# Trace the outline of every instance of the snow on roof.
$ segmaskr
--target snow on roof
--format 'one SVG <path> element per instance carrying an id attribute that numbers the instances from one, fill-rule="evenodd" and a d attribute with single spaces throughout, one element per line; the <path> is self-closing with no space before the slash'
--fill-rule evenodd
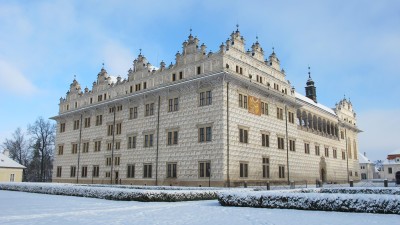
<path id="1" fill-rule="evenodd" d="M 26 168 L 26 167 L 16 162 L 5 155 L 0 153 L 0 168 Z"/>
<path id="2" fill-rule="evenodd" d="M 305 96 L 304 96 L 301 94 L 297 92 L 295 92 L 295 97 L 300 100 L 312 105 L 333 115 L 336 115 L 336 113 L 330 108 L 319 103 L 316 103 L 312 100 Z"/>
<path id="3" fill-rule="evenodd" d="M 373 163 L 365 156 L 363 155 L 365 154 L 358 153 L 359 155 L 359 163 Z"/>
<path id="4" fill-rule="evenodd" d="M 381 164 L 386 165 L 400 164 L 400 160 L 394 160 L 396 159 L 390 160 L 387 159 Z"/>
<path id="5" fill-rule="evenodd" d="M 396 155 L 400 154 L 400 149 L 396 150 L 392 152 L 388 154 L 390 155 Z"/>

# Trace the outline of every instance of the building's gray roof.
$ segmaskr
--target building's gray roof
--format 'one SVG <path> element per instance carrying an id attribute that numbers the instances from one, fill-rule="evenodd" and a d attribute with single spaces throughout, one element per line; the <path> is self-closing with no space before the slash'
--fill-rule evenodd
<path id="1" fill-rule="evenodd" d="M 5 155 L 0 153 L 0 168 L 19 168 L 23 169 L 26 168 L 26 167 L 16 162 Z"/>

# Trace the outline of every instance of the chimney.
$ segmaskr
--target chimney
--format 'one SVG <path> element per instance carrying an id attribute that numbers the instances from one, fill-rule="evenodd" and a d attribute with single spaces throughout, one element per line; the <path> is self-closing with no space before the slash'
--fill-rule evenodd
<path id="1" fill-rule="evenodd" d="M 364 152 L 364 156 L 366 157 L 366 152 Z"/>

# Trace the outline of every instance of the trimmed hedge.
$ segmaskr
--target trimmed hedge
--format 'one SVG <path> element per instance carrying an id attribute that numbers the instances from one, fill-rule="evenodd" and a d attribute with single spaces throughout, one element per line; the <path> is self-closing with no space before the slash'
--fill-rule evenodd
<path id="1" fill-rule="evenodd" d="M 400 196 L 383 194 L 371 194 L 367 195 L 363 194 L 337 194 L 315 193 L 307 193 L 281 192 L 271 192 L 250 192 L 246 193 L 224 192 L 218 194 L 218 201 L 223 206 L 238 206 L 247 207 L 270 208 L 292 209 L 309 210 L 331 211 L 348 212 L 381 213 L 386 214 L 400 214 Z M 317 192 L 319 190 L 309 190 Z"/>
<path id="2" fill-rule="evenodd" d="M 0 183 L 0 190 L 20 191 L 27 192 L 47 194 L 58 195 L 74 196 L 114 200 L 131 201 L 154 202 L 171 202 L 184 201 L 205 200 L 216 199 L 217 195 L 216 190 L 199 190 L 201 189 L 193 190 L 142 190 L 126 188 L 117 188 L 112 186 L 108 187 L 93 187 L 88 185 L 84 185 L 44 183 Z"/>

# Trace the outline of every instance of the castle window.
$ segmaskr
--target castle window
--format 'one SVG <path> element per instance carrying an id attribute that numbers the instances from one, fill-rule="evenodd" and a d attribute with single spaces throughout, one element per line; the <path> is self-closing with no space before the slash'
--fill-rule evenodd
<path id="1" fill-rule="evenodd" d="M 122 132 L 122 123 L 117 123 L 116 126 L 116 135 L 120 135 Z"/>
<path id="2" fill-rule="evenodd" d="M 63 151 L 64 147 L 63 145 L 59 145 L 58 148 L 58 155 L 63 155 Z"/>
<path id="3" fill-rule="evenodd" d="M 294 113 L 292 112 L 288 112 L 288 117 L 289 123 L 295 124 L 294 123 Z"/>
<path id="4" fill-rule="evenodd" d="M 198 66 L 197 69 L 197 75 L 201 74 L 201 66 Z"/>
<path id="5" fill-rule="evenodd" d="M 150 116 L 154 115 L 154 103 L 150 103 L 145 105 L 146 110 L 145 112 L 145 116 Z"/>
<path id="6" fill-rule="evenodd" d="M 392 174 L 393 173 L 392 168 L 393 167 L 388 167 L 388 174 Z"/>
<path id="7" fill-rule="evenodd" d="M 96 126 L 102 125 L 102 115 L 97 115 L 96 118 Z"/>
<path id="8" fill-rule="evenodd" d="M 60 133 L 61 133 L 65 132 L 65 123 L 60 123 Z"/>
<path id="9" fill-rule="evenodd" d="M 71 166 L 70 169 L 70 177 L 75 177 L 76 175 L 76 166 Z"/>
<path id="10" fill-rule="evenodd" d="M 325 147 L 325 157 L 329 157 L 329 148 L 327 147 Z"/>
<path id="11" fill-rule="evenodd" d="M 95 141 L 94 144 L 94 152 L 99 152 L 101 149 L 101 141 Z"/>
<path id="12" fill-rule="evenodd" d="M 248 130 L 246 129 L 240 128 L 239 131 L 239 142 L 244 143 L 248 143 Z"/>
<path id="13" fill-rule="evenodd" d="M 62 171 L 62 167 L 61 166 L 57 166 L 57 172 L 56 176 L 59 177 L 61 177 Z"/>
<path id="14" fill-rule="evenodd" d="M 176 74 L 174 72 L 172 75 L 172 81 L 176 81 Z"/>
<path id="15" fill-rule="evenodd" d="M 285 178 L 285 166 L 283 165 L 279 165 L 279 178 Z"/>
<path id="16" fill-rule="evenodd" d="M 179 78 L 180 80 L 183 79 L 183 72 L 181 70 L 179 73 Z"/>
<path id="17" fill-rule="evenodd" d="M 152 147 L 153 145 L 153 134 L 148 134 L 144 135 L 144 147 Z"/>
<path id="18" fill-rule="evenodd" d="M 262 160 L 262 168 L 263 178 L 270 178 L 270 169 L 269 158 L 267 157 L 263 157 Z"/>
<path id="19" fill-rule="evenodd" d="M 177 163 L 167 163 L 167 178 L 176 178 L 177 176 Z"/>
<path id="20" fill-rule="evenodd" d="M 112 164 L 112 158 L 111 157 L 107 157 L 106 160 L 106 166 L 111 166 Z"/>
<path id="21" fill-rule="evenodd" d="M 229 69 L 229 64 L 226 64 L 226 68 Z"/>
<path id="22" fill-rule="evenodd" d="M 93 166 L 92 175 L 94 177 L 99 177 L 99 165 L 95 165 Z"/>
<path id="23" fill-rule="evenodd" d="M 89 128 L 90 126 L 90 117 L 86 117 L 88 118 L 85 118 L 84 125 L 85 128 Z"/>
<path id="24" fill-rule="evenodd" d="M 283 109 L 278 107 L 277 108 L 277 118 L 283 120 Z"/>
<path id="25" fill-rule="evenodd" d="M 143 89 L 147 89 L 147 82 L 143 82 Z"/>
<path id="26" fill-rule="evenodd" d="M 239 94 L 239 107 L 246 109 L 247 109 L 248 105 L 247 107 L 248 104 L 246 103 L 248 102 L 247 100 L 247 96 L 245 95 Z"/>
<path id="27" fill-rule="evenodd" d="M 107 94 L 105 92 L 104 96 L 104 100 L 108 99 L 107 98 Z"/>
<path id="28" fill-rule="evenodd" d="M 212 128 L 208 126 L 206 127 L 200 127 L 198 131 L 198 141 L 201 142 L 208 142 L 212 141 Z"/>
<path id="29" fill-rule="evenodd" d="M 284 138 L 280 137 L 277 138 L 278 145 L 278 149 L 284 149 Z"/>
<path id="30" fill-rule="evenodd" d="M 295 140 L 289 140 L 289 150 L 291 151 L 295 151 Z"/>
<path id="31" fill-rule="evenodd" d="M 169 99 L 168 103 L 169 102 L 168 112 L 171 112 L 178 111 L 179 107 L 179 98 L 171 98 L 173 99 Z"/>
<path id="32" fill-rule="evenodd" d="M 244 162 L 241 162 L 240 165 L 240 176 L 241 178 L 245 178 L 248 177 L 248 163 Z"/>
<path id="33" fill-rule="evenodd" d="M 115 142 L 115 149 L 118 150 L 119 150 L 121 146 L 121 142 L 120 141 L 116 141 L 118 142 Z"/>
<path id="34" fill-rule="evenodd" d="M 310 154 L 310 147 L 309 143 L 304 143 L 305 154 Z"/>
<path id="35" fill-rule="evenodd" d="M 73 125 L 74 130 L 78 130 L 79 128 L 79 120 L 74 120 L 74 127 Z"/>
<path id="36" fill-rule="evenodd" d="M 111 124 L 109 125 L 108 126 L 107 135 L 110 136 L 114 135 L 113 134 L 113 132 L 114 128 L 112 124 Z"/>
<path id="37" fill-rule="evenodd" d="M 345 152 L 346 151 L 342 150 L 342 160 L 345 160 L 346 158 Z"/>
<path id="38" fill-rule="evenodd" d="M 83 142 L 83 147 L 82 152 L 84 153 L 88 153 L 89 151 L 89 142 L 85 142 L 84 144 Z"/>
<path id="39" fill-rule="evenodd" d="M 93 102 L 93 98 L 91 96 L 90 100 L 90 104 L 94 103 Z"/>
<path id="40" fill-rule="evenodd" d="M 141 89 L 141 84 L 136 84 L 135 87 L 135 91 L 140 91 Z"/>
<path id="41" fill-rule="evenodd" d="M 72 148 L 71 153 L 73 154 L 77 154 L 78 148 L 78 144 L 74 143 L 73 145 L 72 143 Z"/>
<path id="42" fill-rule="evenodd" d="M 150 164 L 144 164 L 143 167 L 143 178 L 151 178 L 152 176 L 152 165 Z"/>
<path id="43" fill-rule="evenodd" d="M 130 108 L 129 113 L 129 119 L 136 119 L 137 117 L 137 107 L 132 107 L 134 108 Z"/>
<path id="44" fill-rule="evenodd" d="M 114 158 L 114 165 L 120 165 L 120 157 L 118 156 Z"/>
<path id="45" fill-rule="evenodd" d="M 87 166 L 82 166 L 81 177 L 87 177 Z"/>
<path id="46" fill-rule="evenodd" d="M 210 91 L 206 91 L 204 92 L 200 92 L 199 99 L 199 105 L 202 106 L 211 105 L 212 103 L 212 92 Z"/>
<path id="47" fill-rule="evenodd" d="M 261 102 L 261 114 L 268 115 L 268 104 L 264 102 Z"/>
<path id="48" fill-rule="evenodd" d="M 177 145 L 178 143 L 178 131 L 169 131 L 167 134 L 167 145 Z"/>
<path id="49" fill-rule="evenodd" d="M 136 136 L 129 136 L 128 139 L 128 144 L 127 142 L 128 149 L 131 149 L 136 148 Z"/>
<path id="50" fill-rule="evenodd" d="M 316 144 L 315 149 L 315 155 L 319 156 L 320 154 L 320 146 L 317 146 Z"/>
<path id="51" fill-rule="evenodd" d="M 210 177 L 210 172 L 211 172 L 210 170 L 211 166 L 209 161 L 204 161 L 206 162 L 199 162 L 199 177 L 202 178 Z"/>
<path id="52" fill-rule="evenodd" d="M 261 134 L 261 139 L 263 148 L 264 147 L 269 147 L 269 135 L 267 134 Z"/>
<path id="53" fill-rule="evenodd" d="M 134 178 L 135 176 L 135 165 L 133 164 L 128 164 L 127 167 L 127 178 Z"/>

